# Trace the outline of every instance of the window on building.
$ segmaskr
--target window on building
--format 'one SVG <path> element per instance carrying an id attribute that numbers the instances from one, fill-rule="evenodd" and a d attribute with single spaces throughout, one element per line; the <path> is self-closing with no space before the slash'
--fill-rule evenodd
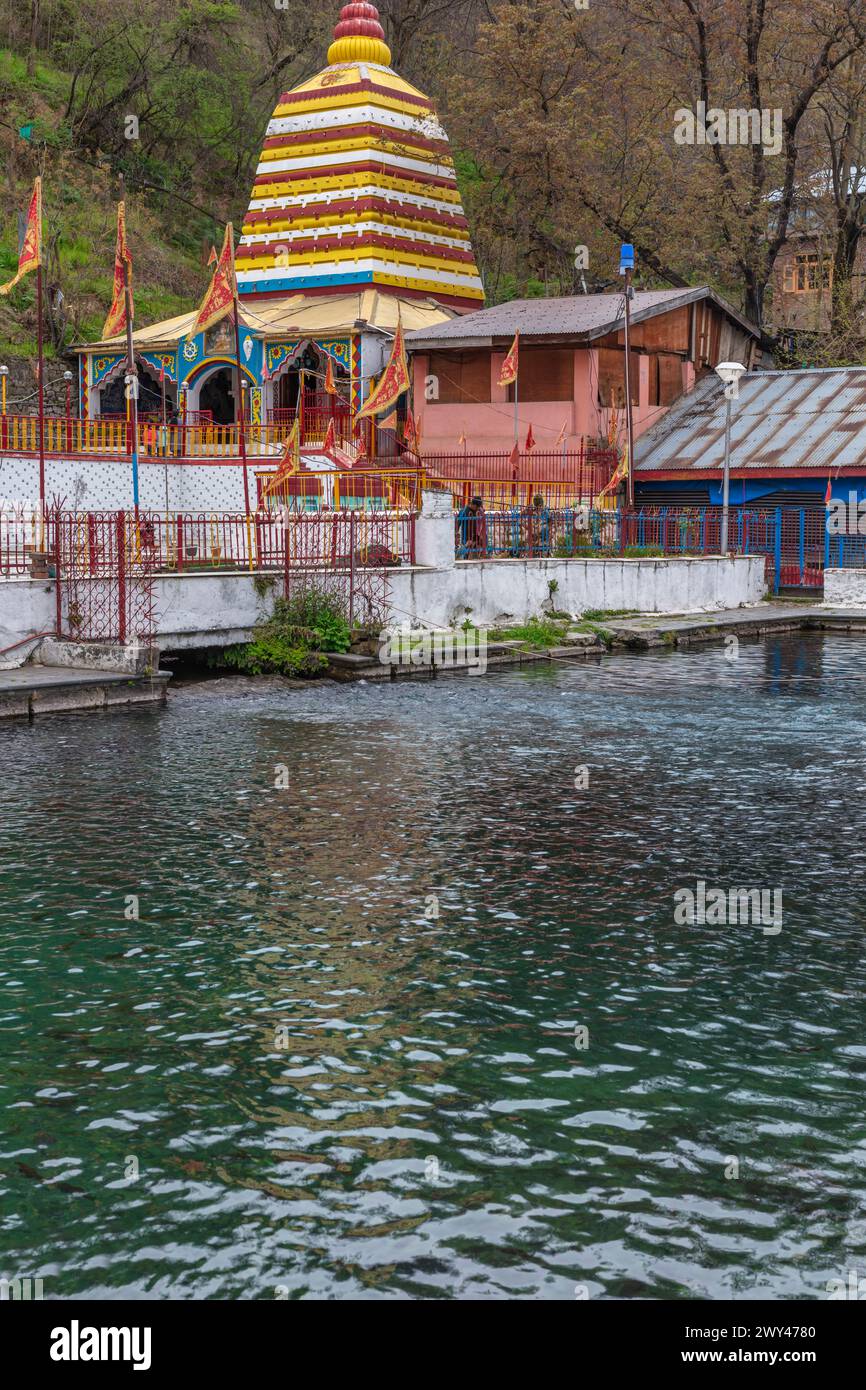
<path id="1" fill-rule="evenodd" d="M 572 349 L 525 348 L 521 345 L 520 351 L 518 388 L 519 400 L 529 402 L 572 401 L 574 393 L 574 353 Z M 509 400 L 514 401 L 514 386 L 509 388 Z"/>
<path id="2" fill-rule="evenodd" d="M 489 403 L 491 399 L 491 357 L 489 351 L 462 352 L 432 352 L 429 358 L 428 375 L 436 379 L 436 393 L 430 403 L 454 404 Z"/>
<path id="3" fill-rule="evenodd" d="M 832 258 L 809 252 L 796 254 L 785 263 L 783 287 L 785 293 L 804 293 L 830 289 L 832 285 Z"/>

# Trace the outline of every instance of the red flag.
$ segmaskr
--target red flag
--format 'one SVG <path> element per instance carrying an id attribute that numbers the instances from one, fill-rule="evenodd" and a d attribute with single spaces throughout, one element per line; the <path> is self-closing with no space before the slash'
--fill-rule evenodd
<path id="1" fill-rule="evenodd" d="M 510 460 L 512 468 L 512 478 L 516 481 L 519 475 L 520 455 L 519 445 L 515 441 L 511 454 Z"/>
<path id="2" fill-rule="evenodd" d="M 232 224 L 228 223 L 226 229 L 223 246 L 216 269 L 195 321 L 189 332 L 189 337 L 193 337 L 211 327 L 231 311 L 235 296 L 235 278 L 233 232 Z"/>
<path id="3" fill-rule="evenodd" d="M 360 418 L 381 414 L 395 406 L 400 396 L 409 389 L 410 381 L 401 319 L 398 313 L 398 324 L 389 361 L 378 383 L 359 413 Z"/>
<path id="4" fill-rule="evenodd" d="M 328 424 L 322 450 L 326 453 L 333 453 L 336 447 L 335 422 L 332 418 Z"/>
<path id="5" fill-rule="evenodd" d="M 125 267 L 129 266 L 130 292 L 130 304 L 132 300 L 131 288 L 132 284 L 132 265 L 126 240 L 125 205 L 123 201 L 118 203 L 117 218 L 117 229 L 112 302 L 103 329 L 103 339 L 108 339 L 124 333 L 127 327 L 125 282 Z"/>
<path id="6" fill-rule="evenodd" d="M 831 502 L 832 490 L 831 478 L 828 475 L 828 479 L 825 497 L 825 507 L 829 507 Z"/>
<path id="7" fill-rule="evenodd" d="M 536 442 L 534 439 L 531 422 L 530 423 L 525 445 L 525 452 L 530 453 L 535 446 Z"/>
<path id="8" fill-rule="evenodd" d="M 262 491 L 262 497 L 270 496 L 288 477 L 300 472 L 300 436 L 298 419 L 293 425 L 287 441 L 283 456 L 276 471 L 264 485 Z"/>
<path id="9" fill-rule="evenodd" d="M 7 295 L 24 275 L 42 265 L 41 249 L 42 221 L 42 180 L 38 176 L 34 182 L 34 186 L 29 208 L 24 239 L 20 250 L 17 273 L 11 281 L 0 287 L 0 294 Z"/>
<path id="10" fill-rule="evenodd" d="M 512 346 L 502 365 L 498 385 L 503 388 L 515 383 L 518 377 L 519 361 L 519 331 L 515 336 Z"/>
<path id="11" fill-rule="evenodd" d="M 407 417 L 406 423 L 404 429 L 404 440 L 409 450 L 417 455 L 420 455 L 421 430 L 417 417 L 414 417 L 410 412 Z"/>

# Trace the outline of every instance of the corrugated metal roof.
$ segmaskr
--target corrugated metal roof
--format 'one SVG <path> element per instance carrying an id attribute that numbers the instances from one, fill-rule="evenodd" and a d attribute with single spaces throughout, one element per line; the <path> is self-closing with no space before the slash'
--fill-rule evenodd
<path id="1" fill-rule="evenodd" d="M 618 330 L 624 323 L 624 300 L 621 291 L 612 293 L 516 300 L 468 313 L 432 329 L 420 329 L 407 335 L 407 343 L 414 351 L 450 347 L 493 346 L 496 339 L 509 344 L 518 330 L 523 338 L 539 337 L 548 339 L 579 338 L 590 340 Z M 707 286 L 697 288 L 635 292 L 632 302 L 632 322 L 637 322 L 709 298 L 749 333 L 759 337 L 759 330 Z"/>
<path id="2" fill-rule="evenodd" d="M 731 468 L 794 471 L 803 468 L 837 469 L 860 466 L 866 470 L 866 367 L 854 367 L 749 373 L 740 379 L 739 398 L 732 403 Z M 726 404 L 723 385 L 714 375 L 699 384 L 695 391 L 672 406 L 662 421 L 638 441 L 635 448 L 635 471 L 697 471 L 723 468 Z"/>

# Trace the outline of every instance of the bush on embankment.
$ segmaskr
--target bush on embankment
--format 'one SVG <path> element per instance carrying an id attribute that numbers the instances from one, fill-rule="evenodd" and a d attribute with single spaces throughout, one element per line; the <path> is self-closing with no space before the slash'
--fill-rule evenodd
<path id="1" fill-rule="evenodd" d="M 256 625 L 252 642 L 225 649 L 215 664 L 249 675 L 275 674 L 298 678 L 311 678 L 321 675 L 328 666 L 326 652 L 347 652 L 351 644 L 351 633 L 339 602 L 326 593 L 311 590 L 290 599 L 276 599 L 271 617 Z"/>

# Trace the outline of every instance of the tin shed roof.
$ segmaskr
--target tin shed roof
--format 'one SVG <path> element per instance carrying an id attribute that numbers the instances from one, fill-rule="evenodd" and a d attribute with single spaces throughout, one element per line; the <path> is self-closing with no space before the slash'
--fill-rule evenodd
<path id="1" fill-rule="evenodd" d="M 490 347 L 510 344 L 518 330 L 522 338 L 548 341 L 575 340 L 589 341 L 620 329 L 624 324 L 624 299 L 621 292 L 612 293 L 515 300 L 475 311 L 434 327 L 419 329 L 406 335 L 407 346 L 414 351 L 454 348 Z M 708 298 L 743 329 L 756 338 L 760 336 L 758 328 L 707 286 L 694 288 L 635 292 L 632 301 L 632 322 L 636 323 Z"/>
<path id="2" fill-rule="evenodd" d="M 866 366 L 748 373 L 740 379 L 738 399 L 732 402 L 731 469 L 760 472 L 810 470 L 828 473 L 854 467 L 866 469 Z M 694 392 L 672 406 L 660 423 L 641 437 L 635 448 L 635 470 L 637 474 L 698 472 L 723 469 L 726 405 L 722 382 L 714 375 L 703 380 Z"/>

